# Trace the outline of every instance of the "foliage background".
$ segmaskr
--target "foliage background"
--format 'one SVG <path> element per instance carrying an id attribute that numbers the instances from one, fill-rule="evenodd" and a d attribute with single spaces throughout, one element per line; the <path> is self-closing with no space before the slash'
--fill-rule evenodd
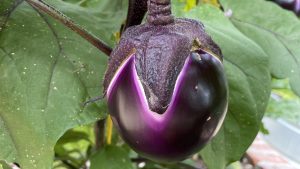
<path id="1" fill-rule="evenodd" d="M 220 4 L 215 1 L 204 1 L 197 6 L 194 1 L 172 0 L 174 16 L 192 18 L 203 22 L 208 32 L 221 48 L 225 59 L 224 63 L 230 89 L 229 108 L 224 124 L 217 136 L 202 150 L 192 158 L 176 164 L 159 164 L 148 161 L 134 153 L 119 137 L 114 131 L 111 145 L 106 142 L 99 150 L 95 149 L 95 136 L 93 130 L 93 123 L 107 117 L 107 110 L 105 100 L 83 107 L 82 103 L 90 98 L 100 95 L 102 90 L 101 83 L 106 66 L 107 60 L 106 56 L 76 34 L 48 16 L 34 9 L 22 0 L 1 0 L 0 5 L 0 163 L 6 169 L 6 163 L 17 162 L 23 169 L 42 168 L 84 168 L 87 164 L 92 168 L 117 169 L 121 168 L 130 169 L 141 167 L 148 168 L 197 168 L 201 158 L 209 169 L 221 169 L 233 162 L 239 160 L 255 137 L 261 125 L 261 121 L 267 106 L 271 92 L 271 78 L 286 79 L 285 83 L 295 94 L 300 95 L 300 36 L 300 23 L 298 18 L 291 12 L 284 10 L 272 2 L 261 0 L 244 1 L 236 0 L 221 0 Z M 117 39 L 116 35 L 125 19 L 127 11 L 127 1 L 117 0 L 48 0 L 47 2 L 58 9 L 112 46 L 116 45 Z"/>

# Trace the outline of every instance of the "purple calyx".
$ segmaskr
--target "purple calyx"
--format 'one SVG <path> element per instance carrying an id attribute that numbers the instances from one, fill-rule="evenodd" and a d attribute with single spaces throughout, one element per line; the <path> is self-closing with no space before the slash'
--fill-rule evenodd
<path id="1" fill-rule="evenodd" d="M 122 83 L 117 81 L 122 78 L 124 75 L 121 74 L 125 73 L 129 73 L 131 78 L 130 80 L 134 91 L 133 91 L 132 95 L 137 95 L 134 97 L 137 97 L 139 103 L 135 103 L 135 104 L 139 104 L 139 112 L 144 114 L 144 117 L 147 118 L 147 123 L 152 126 L 157 127 L 157 124 L 162 125 L 166 124 L 165 119 L 167 119 L 170 114 L 174 113 L 174 110 L 176 102 L 176 94 L 178 90 L 179 85 L 183 79 L 185 73 L 187 68 L 190 63 L 190 59 L 189 58 L 186 60 L 183 68 L 177 79 L 174 90 L 173 95 L 173 96 L 168 107 L 164 113 L 163 114 L 159 114 L 150 110 L 144 90 L 141 82 L 136 71 L 135 64 L 135 55 L 133 54 L 127 59 L 119 69 L 118 73 L 115 76 L 112 80 L 111 84 L 108 88 L 107 93 L 108 102 L 110 102 L 110 95 L 111 97 L 113 91 L 111 90 L 116 90 L 117 83 Z M 129 71 L 131 72 L 126 72 Z"/>

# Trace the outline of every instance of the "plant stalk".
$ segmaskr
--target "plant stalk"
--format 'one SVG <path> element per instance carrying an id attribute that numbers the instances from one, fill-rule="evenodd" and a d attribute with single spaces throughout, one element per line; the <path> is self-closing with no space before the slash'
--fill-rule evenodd
<path id="1" fill-rule="evenodd" d="M 63 24 L 69 28 L 73 31 L 80 35 L 81 37 L 85 39 L 90 43 L 108 56 L 109 56 L 112 50 L 107 44 L 100 39 L 95 36 L 86 30 L 66 16 L 61 12 L 57 10 L 56 9 L 45 2 L 41 0 L 26 0 L 26 2 L 30 4 L 33 7 L 40 11 L 42 11 L 46 13 L 52 17 L 59 21 Z"/>
<path id="2" fill-rule="evenodd" d="M 95 136 L 96 146 L 96 150 L 97 150 L 101 149 L 104 145 L 105 141 L 105 123 L 106 119 L 102 119 L 102 120 L 97 121 L 94 127 Z"/>

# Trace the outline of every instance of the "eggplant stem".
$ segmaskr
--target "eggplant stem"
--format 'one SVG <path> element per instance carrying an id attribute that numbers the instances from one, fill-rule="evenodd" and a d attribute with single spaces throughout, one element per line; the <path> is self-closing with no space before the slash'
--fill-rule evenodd
<path id="1" fill-rule="evenodd" d="M 170 0 L 148 0 L 148 12 L 147 21 L 149 24 L 156 25 L 166 25 L 170 24 L 174 22 L 174 18 L 172 15 L 171 8 L 171 4 Z"/>
<path id="2" fill-rule="evenodd" d="M 63 24 L 69 28 L 73 31 L 80 35 L 81 37 L 85 39 L 90 43 L 108 56 L 109 56 L 112 50 L 107 44 L 100 39 L 89 32 L 73 21 L 68 17 L 64 15 L 64 14 L 45 2 L 41 0 L 26 0 L 26 2 L 36 9 L 40 11 L 42 11 L 46 13 L 55 19 L 59 21 Z"/>

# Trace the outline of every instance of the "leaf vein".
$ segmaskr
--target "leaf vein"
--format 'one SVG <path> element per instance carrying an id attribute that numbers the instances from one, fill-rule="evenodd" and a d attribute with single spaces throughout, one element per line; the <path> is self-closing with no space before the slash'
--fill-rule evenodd
<path id="1" fill-rule="evenodd" d="M 44 107 L 44 109 L 46 109 L 49 103 L 49 98 L 51 87 L 50 87 L 53 80 L 54 72 L 58 62 L 58 60 L 62 52 L 63 52 L 62 47 L 58 38 L 58 35 L 46 17 L 46 16 L 39 11 L 37 9 L 33 8 L 38 14 L 45 23 L 53 35 L 55 40 L 57 44 L 58 50 L 57 56 L 56 56 L 54 61 L 52 65 L 51 64 L 50 72 L 51 70 L 48 83 L 48 89 L 46 95 L 46 103 Z"/>
<path id="2" fill-rule="evenodd" d="M 20 4 L 24 2 L 24 0 L 16 0 L 15 2 L 11 7 L 11 8 L 2 14 L 4 16 L 4 20 L 1 22 L 0 23 L 0 33 L 4 30 L 5 26 L 8 21 L 8 20 L 11 15 Z"/>
<path id="3" fill-rule="evenodd" d="M 34 8 L 32 9 L 36 10 L 39 15 L 44 21 L 45 22 L 52 33 L 56 41 L 58 48 L 58 56 L 62 56 L 61 55 L 63 52 L 63 45 L 62 47 L 60 39 L 56 31 L 49 21 L 47 17 L 42 13 L 36 9 Z M 44 109 L 46 109 L 48 105 L 49 98 L 49 94 L 51 90 L 50 85 L 51 87 L 51 82 L 52 82 L 55 69 L 56 66 L 58 61 L 58 57 L 56 57 L 56 60 L 55 60 L 53 65 L 51 69 L 51 73 L 49 82 L 48 83 L 49 85 L 47 94 L 46 99 L 47 97 L 47 101 Z M 78 74 L 76 74 L 81 85 L 84 86 L 85 86 L 82 79 L 81 78 Z M 74 67 L 74 65 L 72 61 L 67 57 L 63 57 L 65 58 L 70 62 L 73 67 Z M 86 86 L 84 89 L 86 94 L 87 92 L 88 94 Z M 77 121 L 78 124 L 81 124 L 79 123 L 81 122 Z"/>

